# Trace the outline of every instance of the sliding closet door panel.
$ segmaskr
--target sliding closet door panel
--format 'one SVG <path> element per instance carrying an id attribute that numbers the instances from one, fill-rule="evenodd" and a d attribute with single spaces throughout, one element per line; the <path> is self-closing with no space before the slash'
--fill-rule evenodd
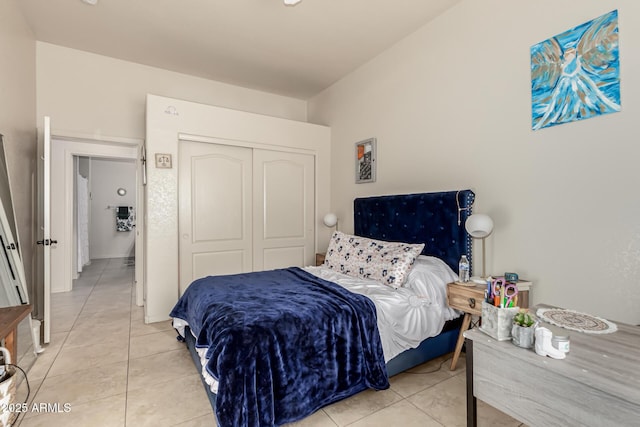
<path id="1" fill-rule="evenodd" d="M 314 157 L 311 155 L 255 149 L 254 154 L 254 225 L 254 270 L 279 268 L 283 267 L 312 265 L 314 255 Z"/>
<path id="2" fill-rule="evenodd" d="M 263 161 L 262 166 L 262 175 L 264 190 L 264 196 L 263 200 L 264 206 L 264 239 L 299 238 L 305 238 L 305 214 L 306 208 L 305 201 L 307 194 L 305 190 L 305 165 L 301 163 L 292 161 L 288 160 Z M 280 153 L 268 153 L 268 156 L 276 155 L 280 157 Z"/>
<path id="3" fill-rule="evenodd" d="M 230 274 L 252 271 L 252 227 L 251 223 L 252 185 L 252 149 L 225 145 L 181 141 L 179 155 L 179 183 L 180 289 L 182 293 L 193 280 L 209 275 Z"/>
<path id="4" fill-rule="evenodd" d="M 218 251 L 214 253 L 198 253 L 193 255 L 192 260 L 192 275 L 193 279 L 218 274 L 233 274 L 246 271 L 246 263 L 244 259 L 246 251 L 240 250 L 236 251 Z"/>
<path id="5" fill-rule="evenodd" d="M 280 248 L 275 248 L 271 249 L 267 248 L 263 249 L 264 269 L 271 269 L 282 268 L 290 266 L 303 266 L 310 265 L 310 263 L 306 261 L 305 256 L 306 250 L 304 246 L 290 246 L 292 247 Z"/>
<path id="6" fill-rule="evenodd" d="M 215 242 L 235 242 L 242 241 L 246 233 L 242 213 L 245 208 L 244 200 L 247 168 L 243 159 L 236 157 L 220 157 L 216 155 L 192 157 L 191 162 L 192 184 L 192 234 L 194 243 Z"/>

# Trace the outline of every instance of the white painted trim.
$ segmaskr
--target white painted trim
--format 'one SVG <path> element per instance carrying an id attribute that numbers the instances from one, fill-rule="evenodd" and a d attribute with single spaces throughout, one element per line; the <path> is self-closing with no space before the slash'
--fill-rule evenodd
<path id="1" fill-rule="evenodd" d="M 92 144 L 98 144 L 139 146 L 144 144 L 144 139 L 138 138 L 117 137 L 109 136 L 103 136 L 92 134 L 59 130 L 54 129 L 51 132 L 52 139 L 63 140 L 72 142 L 76 142 Z"/>

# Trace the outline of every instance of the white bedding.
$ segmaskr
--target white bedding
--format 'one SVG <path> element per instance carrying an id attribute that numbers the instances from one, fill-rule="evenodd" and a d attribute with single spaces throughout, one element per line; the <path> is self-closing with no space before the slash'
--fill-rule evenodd
<path id="1" fill-rule="evenodd" d="M 377 321 L 386 362 L 409 348 L 415 348 L 425 339 L 439 334 L 445 322 L 460 316 L 456 311 L 448 307 L 446 292 L 447 283 L 455 281 L 459 278 L 443 261 L 435 257 L 419 256 L 411 271 L 407 280 L 403 287 L 395 289 L 372 280 L 354 278 L 326 268 L 318 267 L 304 267 L 306 271 L 324 279 L 339 284 L 352 292 L 364 295 L 373 301 L 377 310 Z"/>
<path id="2" fill-rule="evenodd" d="M 445 322 L 458 317 L 459 313 L 447 306 L 446 284 L 457 280 L 458 276 L 441 260 L 435 257 L 419 256 L 411 271 L 407 280 L 403 287 L 395 289 L 372 280 L 354 278 L 323 267 L 305 267 L 304 270 L 321 278 L 339 284 L 352 292 L 364 295 L 373 301 L 377 311 L 377 322 L 386 362 L 409 348 L 415 348 L 425 339 L 439 334 Z M 218 382 L 203 368 L 201 373 L 215 394 L 218 390 Z M 188 324 L 183 320 L 174 318 L 173 325 L 183 337 L 185 328 Z M 197 349 L 200 356 L 202 367 L 206 364 L 205 349 Z"/>

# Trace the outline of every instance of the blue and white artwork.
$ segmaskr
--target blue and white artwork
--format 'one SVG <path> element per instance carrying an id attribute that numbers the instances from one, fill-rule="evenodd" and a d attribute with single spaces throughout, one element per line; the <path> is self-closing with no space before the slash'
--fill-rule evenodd
<path id="1" fill-rule="evenodd" d="M 532 126 L 534 130 L 620 111 L 619 49 L 618 44 L 618 11 L 611 12 L 550 38 L 531 47 Z"/>

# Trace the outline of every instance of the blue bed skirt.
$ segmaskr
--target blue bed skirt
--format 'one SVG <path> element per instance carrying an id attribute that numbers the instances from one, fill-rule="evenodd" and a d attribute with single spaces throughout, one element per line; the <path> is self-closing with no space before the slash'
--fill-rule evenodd
<path id="1" fill-rule="evenodd" d="M 425 340 L 416 348 L 407 350 L 387 362 L 386 366 L 389 377 L 393 376 L 431 360 L 454 351 L 460 330 L 462 321 L 462 317 L 446 322 L 442 332 L 438 335 Z"/>

